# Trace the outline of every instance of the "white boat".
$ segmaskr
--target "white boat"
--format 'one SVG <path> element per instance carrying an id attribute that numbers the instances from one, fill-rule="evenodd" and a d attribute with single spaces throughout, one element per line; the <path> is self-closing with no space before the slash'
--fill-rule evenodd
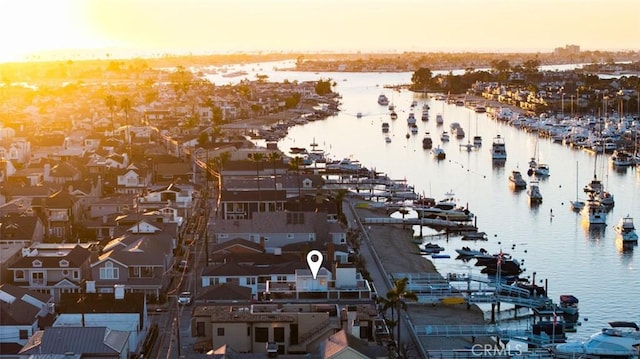
<path id="1" fill-rule="evenodd" d="M 550 175 L 550 170 L 549 165 L 541 163 L 538 163 L 535 168 L 534 171 L 534 175 L 541 177 L 546 177 Z"/>
<path id="2" fill-rule="evenodd" d="M 492 158 L 494 160 L 506 160 L 507 156 L 506 147 L 506 145 L 504 140 L 499 134 L 494 137 L 491 150 Z"/>
<path id="3" fill-rule="evenodd" d="M 488 253 L 483 247 L 479 250 L 473 250 L 468 247 L 462 247 L 461 249 L 457 249 L 455 250 L 460 256 L 467 257 L 473 257 L 483 255 L 487 255 Z"/>
<path id="4" fill-rule="evenodd" d="M 431 152 L 432 157 L 433 157 L 439 160 L 442 160 L 446 158 L 446 154 L 444 150 L 444 149 L 439 146 L 436 147 L 431 149 L 430 154 Z"/>
<path id="5" fill-rule="evenodd" d="M 594 359 L 605 358 L 638 358 L 638 347 L 640 344 L 640 328 L 635 322 L 609 322 L 610 327 L 597 332 L 591 335 L 588 340 L 581 342 L 571 342 L 559 344 L 552 348 L 552 352 L 556 358 L 590 358 Z"/>
<path id="6" fill-rule="evenodd" d="M 351 171 L 357 171 L 362 169 L 362 165 L 357 161 L 353 161 L 348 158 L 344 158 L 344 159 L 326 164 L 326 170 Z"/>
<path id="7" fill-rule="evenodd" d="M 576 196 L 575 200 L 570 201 L 572 210 L 579 212 L 584 208 L 585 204 L 585 202 L 579 199 L 578 196 L 578 163 L 576 160 Z"/>
<path id="8" fill-rule="evenodd" d="M 606 225 L 606 210 L 604 205 L 598 200 L 596 196 L 590 195 L 586 202 L 585 206 L 581 212 L 588 221 L 589 225 Z"/>
<path id="9" fill-rule="evenodd" d="M 416 119 L 414 113 L 412 112 L 410 112 L 407 119 L 407 123 L 408 125 L 412 125 L 416 123 Z"/>
<path id="10" fill-rule="evenodd" d="M 393 120 L 397 119 L 398 115 L 397 114 L 394 110 L 391 110 L 390 117 Z"/>
<path id="11" fill-rule="evenodd" d="M 515 189 L 524 189 L 528 186 L 526 182 L 522 176 L 521 172 L 517 170 L 513 170 L 510 176 L 509 177 L 509 181 L 511 182 Z"/>
<path id="12" fill-rule="evenodd" d="M 613 228 L 622 238 L 623 243 L 638 243 L 638 236 L 635 229 L 633 218 L 628 215 L 620 219 L 619 223 Z"/>
<path id="13" fill-rule="evenodd" d="M 448 142 L 450 138 L 450 136 L 448 132 L 447 131 L 443 131 L 440 137 L 441 141 L 444 142 Z"/>
<path id="14" fill-rule="evenodd" d="M 385 141 L 386 143 L 390 143 L 391 142 L 391 138 L 389 136 L 385 136 Z"/>
<path id="15" fill-rule="evenodd" d="M 478 135 L 477 135 L 473 137 L 473 144 L 478 147 L 482 145 L 482 137 Z"/>
<path id="16" fill-rule="evenodd" d="M 389 123 L 387 122 L 383 122 L 382 125 L 382 132 L 385 133 L 389 132 Z"/>
<path id="17" fill-rule="evenodd" d="M 421 116 L 421 120 L 424 121 L 428 121 L 429 117 L 428 113 L 428 109 L 424 109 L 424 105 L 423 108 Z"/>
<path id="18" fill-rule="evenodd" d="M 431 149 L 432 147 L 433 142 L 429 132 L 425 132 L 425 134 L 422 141 L 422 145 L 423 149 Z"/>
<path id="19" fill-rule="evenodd" d="M 611 164 L 616 167 L 627 167 L 632 165 L 636 163 L 632 154 L 626 151 L 622 150 L 614 150 L 614 151 L 610 158 Z"/>
<path id="20" fill-rule="evenodd" d="M 386 95 L 384 94 L 380 94 L 378 98 L 378 104 L 383 106 L 387 106 L 389 103 L 389 101 Z"/>
<path id="21" fill-rule="evenodd" d="M 529 184 L 529 189 L 527 190 L 527 194 L 529 197 L 530 202 L 535 203 L 543 202 L 542 201 L 543 198 L 539 188 L 539 182 L 537 181 L 531 181 Z"/>
<path id="22" fill-rule="evenodd" d="M 441 114 L 437 114 L 436 117 L 436 124 L 438 125 L 442 125 L 444 122 L 443 115 Z"/>
<path id="23" fill-rule="evenodd" d="M 539 177 L 546 177 L 550 175 L 550 169 L 548 164 L 540 163 L 539 158 L 539 152 L 538 141 L 536 138 L 535 151 L 535 157 L 531 157 L 531 159 L 529 162 L 529 166 L 528 175 L 535 175 Z"/>
<path id="24" fill-rule="evenodd" d="M 414 124 L 410 126 L 410 130 L 412 134 L 417 134 L 419 131 L 418 126 L 415 124 Z"/>

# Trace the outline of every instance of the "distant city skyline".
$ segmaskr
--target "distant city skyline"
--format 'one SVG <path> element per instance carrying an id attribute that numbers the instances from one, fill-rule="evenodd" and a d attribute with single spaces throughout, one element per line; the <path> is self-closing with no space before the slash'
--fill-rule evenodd
<path id="1" fill-rule="evenodd" d="M 640 14 L 637 10 L 637 0 L 396 0 L 169 0 L 5 0 L 0 3 L 0 61 L 20 61 L 35 53 L 69 51 L 69 55 L 92 51 L 97 56 L 110 52 L 115 56 L 132 52 L 136 55 L 159 53 L 309 52 L 490 52 L 551 52 L 554 48 L 574 44 L 585 50 L 640 50 Z"/>

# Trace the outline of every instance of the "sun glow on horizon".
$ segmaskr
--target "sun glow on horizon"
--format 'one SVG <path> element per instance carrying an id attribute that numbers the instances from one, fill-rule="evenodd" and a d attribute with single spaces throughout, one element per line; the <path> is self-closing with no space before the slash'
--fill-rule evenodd
<path id="1" fill-rule="evenodd" d="M 299 52 L 327 51 L 332 52 L 402 52 L 519 51 L 524 52 L 547 51 L 569 44 L 575 44 L 586 50 L 639 50 L 640 13 L 631 10 L 636 8 L 635 0 L 399 0 L 392 2 L 380 0 L 54 0 L 1 0 L 0 5 L 0 61 L 23 61 L 27 55 L 60 50 L 93 50 L 104 55 L 110 49 L 118 48 L 140 53 L 173 53 L 177 52 L 218 53 L 270 51 Z M 610 9 L 616 9 L 615 25 L 611 22 Z"/>

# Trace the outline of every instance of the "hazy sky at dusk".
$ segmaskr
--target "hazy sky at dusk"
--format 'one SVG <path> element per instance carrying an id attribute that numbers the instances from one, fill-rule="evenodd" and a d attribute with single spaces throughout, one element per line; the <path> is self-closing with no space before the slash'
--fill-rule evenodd
<path id="1" fill-rule="evenodd" d="M 166 52 L 189 51 L 199 52 L 308 51 L 426 51 L 551 51 L 554 47 L 575 44 L 586 50 L 640 50 L 640 12 L 636 0 L 352 0 L 1 0 L 0 8 L 0 60 L 22 58 L 24 54 L 39 50 L 116 48 L 132 50 Z"/>

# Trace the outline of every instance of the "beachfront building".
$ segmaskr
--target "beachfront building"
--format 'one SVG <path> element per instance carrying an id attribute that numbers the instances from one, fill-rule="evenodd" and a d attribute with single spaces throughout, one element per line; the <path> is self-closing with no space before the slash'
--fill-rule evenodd
<path id="1" fill-rule="evenodd" d="M 353 336 L 368 342 L 374 340 L 373 324 L 377 314 L 374 305 L 351 305 L 343 307 L 333 304 L 295 303 L 281 304 L 256 304 L 249 306 L 199 306 L 194 309 L 191 332 L 198 338 L 197 344 L 202 350 L 219 348 L 226 345 L 237 352 L 266 353 L 268 343 L 274 345 L 278 354 L 307 353 L 314 353 L 322 342 L 340 330 L 344 330 Z"/>

